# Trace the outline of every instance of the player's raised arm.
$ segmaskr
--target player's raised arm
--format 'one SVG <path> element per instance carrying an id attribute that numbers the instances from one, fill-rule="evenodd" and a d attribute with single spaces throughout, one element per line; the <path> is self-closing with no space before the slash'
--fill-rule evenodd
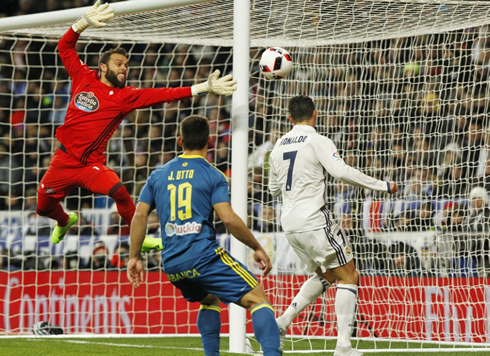
<path id="1" fill-rule="evenodd" d="M 241 242 L 254 250 L 254 258 L 263 272 L 263 275 L 267 275 L 271 271 L 272 267 L 271 261 L 263 248 L 241 219 L 233 210 L 229 202 L 222 202 L 216 204 L 213 206 L 216 212 L 230 233 Z"/>
<path id="2" fill-rule="evenodd" d="M 89 10 L 72 25 L 74 31 L 79 34 L 81 33 L 90 26 L 98 28 L 104 27 L 108 24 L 105 23 L 114 17 L 114 9 L 107 3 L 100 5 L 100 0 L 98 0 Z"/>
<path id="3" fill-rule="evenodd" d="M 97 28 L 106 26 L 105 22 L 111 19 L 114 15 L 114 11 L 112 7 L 109 7 L 109 4 L 100 5 L 100 1 L 97 1 L 92 8 L 88 10 L 85 14 L 76 21 L 60 40 L 58 44 L 58 49 L 60 57 L 69 75 L 73 80 L 77 80 L 77 75 L 81 75 L 89 71 L 88 67 L 82 63 L 75 49 L 75 47 L 81 33 L 90 26 L 99 27 Z"/>

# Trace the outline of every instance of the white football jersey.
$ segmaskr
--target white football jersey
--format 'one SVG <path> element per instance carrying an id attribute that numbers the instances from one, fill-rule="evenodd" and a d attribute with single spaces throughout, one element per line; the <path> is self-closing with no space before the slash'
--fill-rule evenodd
<path id="1" fill-rule="evenodd" d="M 294 126 L 292 130 L 277 141 L 269 159 L 270 169 L 269 190 L 274 197 L 282 194 L 283 200 L 281 211 L 281 222 L 285 232 L 298 232 L 318 229 L 327 226 L 325 215 L 321 210 L 326 205 L 326 194 L 327 174 L 339 179 L 348 184 L 360 187 L 387 192 L 389 183 L 382 181 L 366 175 L 356 169 L 349 166 L 341 159 L 333 142 L 328 138 L 317 133 L 314 127 L 299 124 Z"/>

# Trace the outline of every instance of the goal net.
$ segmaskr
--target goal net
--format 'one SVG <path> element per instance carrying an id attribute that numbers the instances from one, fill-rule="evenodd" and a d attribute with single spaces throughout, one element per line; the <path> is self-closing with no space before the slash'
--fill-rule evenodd
<path id="1" fill-rule="evenodd" d="M 289 130 L 287 103 L 291 97 L 301 94 L 312 96 L 319 112 L 317 130 L 332 139 L 345 162 L 378 179 L 397 181 L 401 191 L 392 196 L 348 186 L 332 179 L 328 183 L 328 207 L 351 241 L 361 278 L 354 347 L 403 350 L 417 348 L 489 348 L 490 293 L 487 276 L 490 271 L 490 214 L 487 205 L 490 182 L 490 131 L 488 117 L 488 86 L 490 62 L 489 1 L 361 1 L 251 0 L 250 33 L 249 133 L 248 156 L 248 225 L 272 257 L 274 266 L 271 276 L 260 279 L 279 316 L 284 312 L 308 276 L 280 229 L 280 203 L 267 192 L 268 156 L 276 139 Z M 64 327 L 66 333 L 123 334 L 196 334 L 197 307 L 186 302 L 160 271 L 158 254 L 147 255 L 148 281 L 135 293 L 126 281 L 123 259 L 127 256 L 127 233 L 110 199 L 75 189 L 63 202 L 66 209 L 80 212 L 82 219 L 61 244 L 54 246 L 49 241 L 51 224 L 34 213 L 37 186 L 58 144 L 53 134 L 63 120 L 70 94 L 70 80 L 57 54 L 57 41 L 70 25 L 65 24 L 9 30 L 0 33 L 0 126 L 2 141 L 0 148 L 0 268 L 0 333 L 9 334 L 29 333 L 33 322 L 45 320 Z M 120 44 L 128 50 L 130 61 L 128 84 L 136 87 L 185 86 L 205 80 L 212 69 L 232 73 L 233 0 L 223 0 L 117 16 L 102 30 L 85 30 L 76 47 L 82 60 L 95 69 L 101 52 Z M 150 171 L 181 153 L 176 144 L 176 128 L 180 120 L 191 113 L 208 116 L 214 141 L 207 158 L 233 180 L 231 156 L 231 99 L 205 96 L 137 111 L 126 118 L 110 140 L 107 153 L 108 165 L 117 172 L 135 200 Z M 336 330 L 334 307 L 335 286 L 331 288 L 294 321 L 287 337 L 286 350 L 321 351 L 333 349 Z M 291 53 L 294 65 L 291 75 L 280 81 L 267 81 L 260 74 L 258 64 L 262 51 L 269 46 L 282 46 Z M 228 248 L 230 239 L 220 222 L 216 224 L 220 242 Z M 230 330 L 225 308 L 222 332 Z M 150 233 L 159 234 L 157 221 L 152 223 Z M 249 267 L 259 273 L 249 257 Z M 246 332 L 253 331 L 249 319 Z"/>

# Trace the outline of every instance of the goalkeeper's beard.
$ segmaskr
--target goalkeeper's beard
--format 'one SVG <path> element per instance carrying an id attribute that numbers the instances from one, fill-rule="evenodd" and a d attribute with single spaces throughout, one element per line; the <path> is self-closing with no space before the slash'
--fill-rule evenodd
<path id="1" fill-rule="evenodd" d="M 116 72 L 113 71 L 109 69 L 108 70 L 106 74 L 106 78 L 114 87 L 119 88 L 124 88 L 126 85 L 126 80 L 122 81 L 118 80 Z"/>

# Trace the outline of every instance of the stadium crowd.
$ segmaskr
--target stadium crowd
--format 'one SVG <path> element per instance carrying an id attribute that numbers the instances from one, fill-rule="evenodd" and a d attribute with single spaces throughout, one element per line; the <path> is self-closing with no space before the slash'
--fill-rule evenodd
<path id="1" fill-rule="evenodd" d="M 487 276 L 490 272 L 490 210 L 487 203 L 490 186 L 490 124 L 488 120 L 490 51 L 490 29 L 481 27 L 441 34 L 394 39 L 344 46 L 325 46 L 306 52 L 298 49 L 296 62 L 317 62 L 324 71 L 318 73 L 313 69 L 298 68 L 295 80 L 307 82 L 310 78 L 315 84 L 307 88 L 318 103 L 320 118 L 318 130 L 333 140 L 346 163 L 380 179 L 397 181 L 401 188 L 394 198 L 401 204 L 385 203 L 385 217 L 374 230 L 362 223 L 363 216 L 369 216 L 367 201 L 386 200 L 386 196 L 330 181 L 329 205 L 353 243 L 361 273 L 394 273 L 406 275 L 437 275 L 442 268 L 439 261 L 427 264 L 421 263 L 420 254 L 409 244 L 398 242 L 388 245 L 366 236 L 368 232 L 416 232 L 434 230 L 450 239 L 441 249 L 451 254 L 445 269 L 448 275 Z M 56 128 L 62 124 L 70 94 L 70 80 L 57 57 L 56 42 L 5 36 L 0 41 L 0 212 L 35 211 L 37 186 L 58 144 L 55 138 Z M 214 141 L 207 159 L 232 178 L 231 160 L 230 101 L 208 95 L 133 113 L 127 117 L 109 142 L 107 156 L 110 165 L 119 175 L 135 199 L 151 171 L 180 153 L 176 143 L 176 131 L 179 121 L 193 112 L 208 116 Z M 258 70 L 259 49 L 252 49 L 251 56 L 249 171 L 249 227 L 264 234 L 278 231 L 278 205 L 267 191 L 268 155 L 277 140 L 286 130 L 286 118 L 277 116 L 286 105 L 274 94 L 281 84 L 261 82 Z M 129 85 L 137 87 L 186 86 L 206 78 L 212 69 L 231 72 L 231 48 L 167 44 L 126 44 L 130 57 Z M 50 268 L 120 268 L 127 253 L 127 246 L 121 245 L 113 256 L 108 256 L 102 245 L 84 265 L 73 251 L 46 265 Z M 82 218 L 84 208 L 109 208 L 112 201 L 95 197 L 90 192 L 75 190 L 65 201 L 66 209 L 81 211 L 81 223 L 69 234 L 88 235 L 98 234 L 91 221 Z M 85 0 L 35 2 L 31 0 L 7 1 L 0 4 L 0 17 L 89 5 Z M 97 68 L 98 53 L 107 48 L 102 44 L 82 42 L 77 49 L 90 68 Z M 33 221 L 24 231 L 39 235 L 49 234 L 49 227 Z M 105 234 L 125 234 L 115 213 Z M 39 268 L 38 263 L 29 263 L 23 255 L 17 268 Z M 306 88 L 292 84 L 283 94 L 287 96 Z M 3 247 L 2 263 L 16 259 Z M 224 232 L 222 224 L 217 223 L 217 232 Z"/>

